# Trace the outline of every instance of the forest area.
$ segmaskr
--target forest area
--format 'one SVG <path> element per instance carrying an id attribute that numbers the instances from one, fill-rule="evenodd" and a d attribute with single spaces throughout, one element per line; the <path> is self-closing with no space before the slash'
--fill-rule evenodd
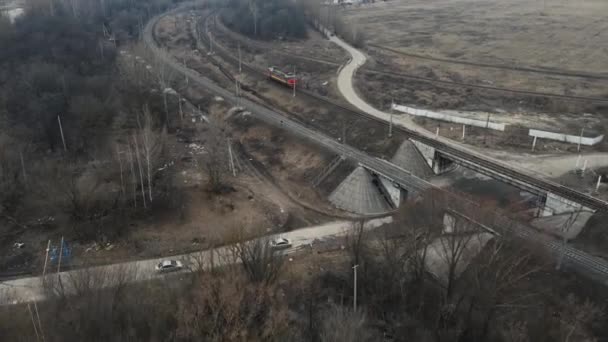
<path id="1" fill-rule="evenodd" d="M 225 8 L 222 12 L 222 19 L 227 26 L 245 35 L 259 39 L 301 39 L 306 37 L 306 19 L 303 4 L 286 0 L 272 0 L 268 1 L 256 0 L 231 0 L 225 6 Z"/>
<path id="2" fill-rule="evenodd" d="M 491 239 L 478 255 L 471 256 L 469 246 L 488 234 L 468 220 L 457 220 L 451 234 L 443 234 L 443 218 L 448 199 L 440 194 L 428 193 L 423 200 L 402 207 L 392 223 L 372 230 L 366 229 L 362 221 L 355 222 L 341 243 L 342 247 L 304 251 L 288 257 L 275 253 L 266 239 L 258 239 L 231 245 L 227 258 L 233 261 L 220 267 L 214 254 L 197 259 L 190 267 L 191 272 L 130 284 L 139 270 L 125 267 L 106 272 L 83 270 L 63 284 L 58 284 L 54 275 L 45 277 L 48 299 L 36 307 L 3 307 L 0 311 L 0 333 L 10 341 L 34 340 L 38 334 L 44 334 L 47 341 L 81 340 L 92 341 L 317 341 L 325 342 L 370 341 L 594 341 L 605 335 L 605 315 L 595 296 L 602 291 L 591 283 L 579 282 L 574 295 L 572 285 L 575 277 L 565 280 L 564 275 L 554 271 L 552 263 L 533 243 L 505 237 Z M 483 222 L 491 217 L 491 211 L 466 213 Z M 63 288 L 73 287 L 76 291 L 68 296 Z M 443 264 L 445 272 L 437 273 L 436 264 Z M 113 280 L 116 286 L 99 288 Z M 465 260 L 469 265 L 466 269 L 461 266 Z M 355 279 L 353 266 L 357 265 Z"/>
<path id="3" fill-rule="evenodd" d="M 357 342 L 394 341 L 447 342 L 545 342 L 600 341 L 608 336 L 604 304 L 607 299 L 604 288 L 574 273 L 557 271 L 552 256 L 533 242 L 507 235 L 491 234 L 483 227 L 494 226 L 497 208 L 491 203 L 472 208 L 437 190 L 416 196 L 392 213 L 392 222 L 373 229 L 367 228 L 363 219 L 354 220 L 343 237 L 308 245 L 290 254 L 276 253 L 268 236 L 252 240 L 237 234 L 216 242 L 225 249 L 228 261 L 221 265 L 212 252 L 176 273 L 151 276 L 142 281 L 136 275 L 150 271 L 126 267 L 77 269 L 65 280 L 51 271 L 41 277 L 45 301 L 0 306 L 0 336 L 2 341 L 283 341 Z M 178 217 L 186 197 L 176 184 L 171 141 L 183 137 L 182 99 L 176 90 L 177 77 L 158 60 L 135 45 L 147 20 L 171 8 L 177 1 L 165 0 L 35 0 L 13 25 L 0 16 L 0 240 L 0 273 L 10 274 L 13 265 L 30 267 L 37 274 L 42 274 L 34 256 L 12 247 L 17 239 L 30 238 L 42 254 L 48 235 L 62 235 L 72 242 L 105 244 L 126 236 L 138 220 L 172 214 Z M 341 32 L 362 44 L 364 38 L 353 27 L 324 15 L 319 7 L 285 0 L 230 0 L 222 15 L 228 26 L 258 39 L 306 38 L 306 13 Z M 205 155 L 197 165 L 205 174 L 208 187 L 198 193 L 213 197 L 225 190 L 227 144 L 223 123 L 205 122 Z M 444 214 L 452 209 L 460 213 L 446 229 Z M 254 233 L 266 236 L 270 231 L 260 225 Z M 219 111 L 229 112 L 225 100 Z M 171 221 L 169 233 L 178 225 Z"/>
<path id="4" fill-rule="evenodd" d="M 32 255 L 11 255 L 13 243 L 29 236 L 35 241 L 43 239 L 46 235 L 60 233 L 73 241 L 108 241 L 128 232 L 124 229 L 134 220 L 151 211 L 159 213 L 174 209 L 176 193 L 158 169 L 167 162 L 166 144 L 168 132 L 176 128 L 168 114 L 177 112 L 177 101 L 164 91 L 172 82 L 158 67 L 158 72 L 150 73 L 143 64 L 119 62 L 119 47 L 130 40 L 137 40 L 143 25 L 150 16 L 169 8 L 171 1 L 84 1 L 30 1 L 26 14 L 12 24 L 3 18 L 0 27 L 0 150 L 0 242 L 4 251 L 0 269 L 9 273 L 13 266 L 31 267 Z"/>

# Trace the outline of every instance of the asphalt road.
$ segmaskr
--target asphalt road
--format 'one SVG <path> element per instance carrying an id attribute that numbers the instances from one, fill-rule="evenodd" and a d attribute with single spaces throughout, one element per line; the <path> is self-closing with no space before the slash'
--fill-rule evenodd
<path id="1" fill-rule="evenodd" d="M 324 148 L 358 162 L 362 165 L 398 183 L 404 188 L 418 192 L 434 188 L 432 184 L 414 176 L 409 172 L 387 161 L 376 158 L 354 148 L 340 143 L 332 138 L 313 130 L 277 111 L 262 106 L 242 97 L 238 99 L 233 93 L 217 85 L 209 79 L 200 75 L 196 72 L 183 66 L 169 55 L 157 47 L 152 36 L 153 27 L 159 18 L 170 13 L 183 11 L 185 7 L 180 7 L 150 20 L 144 31 L 144 43 L 160 58 L 169 66 L 182 75 L 186 75 L 193 81 L 204 87 L 208 91 L 223 98 L 227 101 L 234 104 L 238 103 L 249 110 L 254 116 L 271 125 L 285 129 L 296 135 L 306 138 Z M 548 254 L 563 259 L 563 264 L 608 285 L 608 263 L 603 259 L 595 257 L 577 249 L 567 246 L 549 236 L 542 234 L 525 224 L 516 221 L 497 213 L 492 226 L 496 232 L 509 232 L 526 240 L 537 243 L 545 248 Z M 357 95 L 352 86 L 352 77 L 358 68 L 365 60 L 365 56 L 352 47 L 354 63 L 350 63 L 343 68 L 348 68 L 345 74 L 347 80 L 350 73 L 350 85 L 353 95 Z M 439 137 L 441 141 L 445 140 L 451 147 L 456 145 L 447 139 Z M 360 109 L 369 109 L 364 106 L 370 106 L 360 99 L 364 103 Z M 417 132 L 421 129 L 404 126 Z M 475 155 L 481 155 L 475 151 L 469 151 Z M 471 150 L 461 146 L 456 146 L 461 149 Z M 420 133 L 430 135 L 426 131 Z"/>
<path id="2" fill-rule="evenodd" d="M 237 262 L 231 250 L 232 245 L 219 248 L 198 252 L 162 258 L 157 258 L 113 264 L 63 272 L 59 274 L 65 293 L 69 295 L 79 290 L 82 282 L 89 282 L 97 288 L 112 287 L 120 284 L 138 282 L 154 279 L 161 279 L 167 275 L 200 270 L 202 264 L 204 269 L 209 269 L 211 259 L 214 267 L 223 266 Z M 281 252 L 290 254 L 312 245 L 338 237 L 345 236 L 352 223 L 351 221 L 339 221 L 321 225 L 299 229 L 279 235 L 292 243 L 292 247 Z M 7 305 L 44 300 L 46 296 L 41 277 L 27 277 L 4 282 L 0 282 L 0 305 Z M 182 271 L 165 274 L 157 272 L 155 268 L 161 261 L 166 259 L 181 260 L 185 267 Z M 370 230 L 392 221 L 391 217 L 368 220 L 364 227 Z M 48 278 L 56 282 L 58 278 L 56 274 L 50 274 Z M 274 237 L 263 237 L 270 239 Z"/>

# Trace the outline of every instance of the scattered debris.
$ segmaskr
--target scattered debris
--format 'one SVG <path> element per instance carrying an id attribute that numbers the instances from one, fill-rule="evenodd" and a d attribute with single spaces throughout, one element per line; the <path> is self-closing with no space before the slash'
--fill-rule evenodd
<path id="1" fill-rule="evenodd" d="M 188 147 L 191 151 L 191 153 L 196 154 L 201 154 L 205 153 L 205 147 L 201 145 L 194 143 L 190 143 L 188 146 Z"/>
<path id="2" fill-rule="evenodd" d="M 174 162 L 172 161 L 168 162 L 170 163 L 166 163 L 160 168 L 158 168 L 158 171 L 162 171 L 168 168 L 169 167 L 174 165 Z"/>
<path id="3" fill-rule="evenodd" d="M 25 243 L 21 242 L 15 242 L 13 245 L 14 248 L 19 249 L 23 248 L 25 247 Z"/>

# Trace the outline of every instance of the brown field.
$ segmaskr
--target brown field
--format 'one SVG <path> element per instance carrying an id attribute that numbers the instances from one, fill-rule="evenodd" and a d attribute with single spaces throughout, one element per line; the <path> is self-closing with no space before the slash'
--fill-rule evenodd
<path id="1" fill-rule="evenodd" d="M 581 71 L 593 73 L 608 71 L 608 47 L 605 43 L 608 39 L 608 20 L 605 15 L 608 11 L 608 2 L 601 0 L 570 1 L 562 0 L 531 1 L 527 0 L 439 0 L 434 1 L 416 0 L 396 0 L 350 9 L 345 14 L 350 21 L 355 22 L 363 28 L 369 42 L 402 50 L 406 52 L 438 57 L 488 63 L 510 64 Z"/>

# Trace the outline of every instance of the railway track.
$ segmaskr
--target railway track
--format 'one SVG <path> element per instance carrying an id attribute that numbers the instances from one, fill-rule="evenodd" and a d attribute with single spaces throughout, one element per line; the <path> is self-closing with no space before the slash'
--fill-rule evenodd
<path id="1" fill-rule="evenodd" d="M 429 138 L 416 132 L 406 129 L 402 127 L 394 126 L 393 129 L 403 132 L 406 136 L 422 142 L 437 149 L 447 157 L 458 160 L 465 161 L 482 166 L 484 170 L 479 170 L 489 175 L 501 175 L 509 177 L 525 184 L 529 184 L 538 189 L 537 193 L 544 192 L 550 192 L 581 204 L 591 209 L 604 212 L 608 212 L 608 202 L 593 197 L 576 190 L 530 175 L 520 172 L 509 167 L 481 157 L 471 153 L 454 147 L 434 139 Z M 322 96 L 316 94 L 305 89 L 300 89 L 299 93 L 313 99 L 359 116 L 385 124 L 386 122 L 378 118 L 354 109 Z M 234 65 L 238 65 L 238 58 L 231 53 L 227 49 L 216 43 L 215 48 L 215 52 L 224 60 L 228 61 Z M 246 63 L 241 63 L 242 68 L 265 78 L 265 70 L 256 67 Z M 204 41 L 202 45 L 207 47 L 208 41 L 208 31 L 201 34 L 194 33 L 194 37 L 200 37 Z M 202 19 L 202 23 L 205 29 L 208 27 L 208 19 L 212 18 L 214 14 L 210 13 Z M 529 186 L 525 188 L 529 191 Z"/>
<path id="2" fill-rule="evenodd" d="M 508 93 L 526 96 L 560 99 L 581 102 L 579 101 L 602 104 L 608 104 L 608 98 L 603 98 L 586 96 L 570 95 L 540 92 L 511 88 L 497 87 L 468 83 L 437 79 L 400 72 L 388 71 L 363 67 L 357 72 L 373 75 L 380 75 L 395 78 L 413 80 L 426 83 L 437 84 L 452 87 L 477 89 L 494 92 Z M 253 42 L 240 39 L 235 34 L 225 33 L 232 39 L 237 40 L 244 45 L 251 47 L 258 50 L 265 50 L 293 58 L 339 67 L 341 63 L 325 59 L 295 54 L 291 52 L 280 49 L 274 49 L 272 45 L 261 42 Z M 540 73 L 545 71 L 529 68 L 524 68 L 501 66 L 494 66 L 497 68 L 502 68 L 519 71 L 535 72 Z M 583 77 L 584 74 L 573 74 L 555 71 L 554 74 L 560 76 Z M 493 67 L 489 64 L 463 62 L 462 64 L 483 67 Z M 608 75 L 590 75 L 586 78 L 601 79 L 608 79 Z M 216 20 L 216 15 L 211 15 L 204 20 L 211 19 L 212 16 Z M 449 60 L 435 59 L 439 61 L 449 62 Z M 426 57 L 415 55 L 411 55 L 419 58 L 424 58 Z M 428 57 L 427 59 L 435 60 L 434 58 Z M 376 47 L 373 43 L 368 45 Z M 401 54 L 409 56 L 406 52 Z M 395 54 L 400 52 L 395 49 Z M 207 45 L 209 41 L 205 38 Z M 227 29 L 222 26 L 222 30 Z M 230 57 L 235 57 L 231 53 Z"/>
<path id="3" fill-rule="evenodd" d="M 261 120 L 276 127 L 280 127 L 306 139 L 310 140 L 320 146 L 328 149 L 360 163 L 380 174 L 394 180 L 399 184 L 415 191 L 424 191 L 435 188 L 432 184 L 413 176 L 407 171 L 391 163 L 371 156 L 347 145 L 342 144 L 331 138 L 309 128 L 303 123 L 288 118 L 284 115 L 245 98 L 238 98 L 231 92 L 217 85 L 212 81 L 185 67 L 157 47 L 152 34 L 155 25 L 160 17 L 185 10 L 183 6 L 173 10 L 151 19 L 145 27 L 143 37 L 145 45 L 167 65 L 205 88 L 210 92 L 223 98 L 230 103 L 240 103 L 247 108 Z M 509 231 L 516 236 L 531 242 L 539 243 L 555 256 L 563 256 L 564 264 L 574 267 L 576 271 L 581 271 L 608 286 L 608 262 L 571 247 L 565 246 L 553 239 L 536 231 L 524 224 L 513 220 L 497 211 L 492 227 L 501 232 Z"/>
<path id="4" fill-rule="evenodd" d="M 512 71 L 516 71 L 549 75 L 570 77 L 588 79 L 608 80 L 608 74 L 598 74 L 569 70 L 561 70 L 532 67 L 523 67 L 500 64 L 493 64 L 467 61 L 454 59 L 433 57 L 410 53 L 405 52 L 392 48 L 376 44 L 369 43 L 366 45 L 374 48 L 387 51 L 407 57 L 445 63 L 465 65 L 478 67 L 489 68 Z"/>

